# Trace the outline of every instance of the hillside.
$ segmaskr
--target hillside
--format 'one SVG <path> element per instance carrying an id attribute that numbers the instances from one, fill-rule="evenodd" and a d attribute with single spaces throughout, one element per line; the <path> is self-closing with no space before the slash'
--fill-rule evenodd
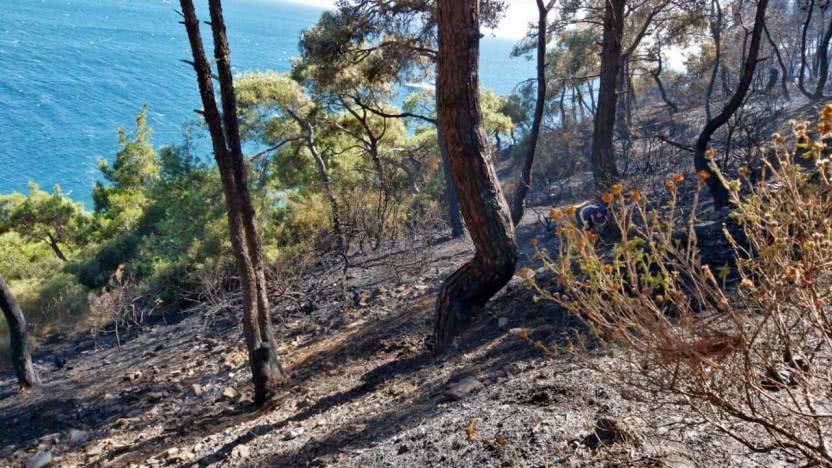
<path id="1" fill-rule="evenodd" d="M 435 239 L 431 246 L 418 245 L 357 260 L 344 285 L 349 299 L 345 301 L 338 287 L 317 297 L 314 311 L 290 310 L 275 314 L 280 356 L 285 356 L 292 380 L 267 408 L 254 412 L 237 310 L 199 307 L 151 324 L 117 346 L 113 338 L 95 340 L 85 333 L 48 341 L 38 349 L 34 361 L 48 382 L 44 390 L 17 395 L 13 376 L 4 373 L 0 390 L 0 411 L 8 422 L 0 430 L 3 465 L 16 466 L 47 456 L 58 466 L 507 466 L 788 466 L 787 460 L 745 457 L 741 448 L 696 423 L 694 416 L 655 406 L 641 394 L 620 392 L 573 354 L 545 355 L 511 331 L 526 326 L 532 339 L 555 344 L 582 330 L 579 324 L 551 303 L 532 304 L 529 289 L 516 279 L 494 300 L 448 358 L 435 359 L 426 340 L 432 331 L 436 286 L 471 253 L 469 242 Z M 529 239 L 551 242 L 530 211 L 518 231 L 525 251 L 530 254 Z M 584 358 L 602 367 L 616 358 L 603 348 Z M 319 271 L 314 276 L 338 278 L 338 271 Z"/>

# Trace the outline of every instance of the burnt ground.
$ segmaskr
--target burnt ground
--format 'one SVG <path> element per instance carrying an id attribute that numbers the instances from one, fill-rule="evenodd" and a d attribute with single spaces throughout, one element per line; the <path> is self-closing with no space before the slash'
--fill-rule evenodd
<path id="1" fill-rule="evenodd" d="M 469 240 L 437 241 L 356 259 L 342 287 L 332 287 L 342 278 L 336 269 L 316 272 L 318 292 L 314 307 L 275 307 L 279 352 L 292 376 L 267 409 L 255 410 L 237 308 L 203 306 L 154 323 L 118 341 L 83 333 L 46 340 L 34 357 L 46 387 L 19 395 L 12 374 L 0 374 L 0 466 L 19 466 L 47 461 L 54 466 L 207 466 L 456 467 L 647 466 L 664 467 L 729 466 L 791 466 L 772 455 L 747 456 L 742 447 L 720 436 L 680 408 L 653 405 L 649 397 L 615 387 L 587 362 L 602 366 L 617 359 L 610 349 L 598 349 L 588 354 L 543 353 L 518 336 L 516 327 L 526 327 L 531 338 L 554 346 L 583 331 L 579 323 L 552 303 L 534 303 L 528 288 L 516 278 L 496 297 L 446 357 L 435 357 L 430 350 L 435 294 L 441 281 L 472 254 Z M 550 242 L 531 209 L 518 230 L 523 262 L 532 267 L 530 238 L 537 237 L 543 246 Z"/>

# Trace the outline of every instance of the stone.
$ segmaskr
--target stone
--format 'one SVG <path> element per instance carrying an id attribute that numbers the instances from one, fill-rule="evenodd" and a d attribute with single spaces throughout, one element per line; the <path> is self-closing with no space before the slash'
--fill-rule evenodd
<path id="1" fill-rule="evenodd" d="M 50 445 L 54 445 L 59 442 L 61 437 L 59 433 L 53 433 L 40 437 L 39 441 L 41 446 L 45 447 Z"/>
<path id="2" fill-rule="evenodd" d="M 517 327 L 519 328 L 512 328 L 508 330 L 508 334 L 519 337 L 520 338 L 528 338 L 529 333 L 527 328 L 521 328 Z"/>
<path id="3" fill-rule="evenodd" d="M 88 437 L 88 432 L 76 429 L 71 429 L 68 434 L 68 445 L 71 447 L 77 447 L 83 445 L 87 441 Z"/>
<path id="4" fill-rule="evenodd" d="M 232 458 L 238 459 L 242 459 L 250 457 L 250 448 L 246 445 L 238 445 L 232 450 L 231 454 Z"/>
<path id="5" fill-rule="evenodd" d="M 193 384 L 192 387 L 193 393 L 194 391 L 194 395 L 199 396 L 200 396 L 203 394 L 204 390 L 201 385 L 197 384 Z"/>
<path id="6" fill-rule="evenodd" d="M 284 436 L 284 440 L 292 440 L 298 437 L 299 437 L 305 432 L 303 428 L 299 427 L 297 428 L 291 428 L 287 430 Z"/>
<path id="7" fill-rule="evenodd" d="M 624 419 L 618 419 L 606 416 L 598 418 L 595 422 L 595 427 L 593 432 L 583 439 L 584 444 L 594 450 L 602 446 L 623 443 L 635 446 L 641 446 L 641 437 L 639 432 L 636 427 L 632 424 L 632 420 Z"/>
<path id="8" fill-rule="evenodd" d="M 103 452 L 103 448 L 102 444 L 99 444 L 89 448 L 85 451 L 86 455 L 92 457 L 96 457 L 102 454 Z"/>
<path id="9" fill-rule="evenodd" d="M 50 451 L 40 451 L 30 458 L 27 462 L 25 466 L 27 468 L 42 468 L 48 466 L 52 461 L 52 455 Z"/>
<path id="10" fill-rule="evenodd" d="M 230 387 L 226 387 L 223 391 L 223 392 L 222 396 L 228 399 L 235 399 L 238 395 L 238 393 L 234 388 Z"/>
<path id="11" fill-rule="evenodd" d="M 452 384 L 450 384 L 444 393 L 445 399 L 452 401 L 458 401 L 463 399 L 472 394 L 477 392 L 485 386 L 480 381 L 472 377 L 468 376 Z"/>

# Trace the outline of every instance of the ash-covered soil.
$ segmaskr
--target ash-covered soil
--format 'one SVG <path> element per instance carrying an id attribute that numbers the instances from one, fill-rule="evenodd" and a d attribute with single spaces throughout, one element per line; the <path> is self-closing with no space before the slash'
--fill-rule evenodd
<path id="1" fill-rule="evenodd" d="M 416 243 L 354 260 L 345 278 L 337 267 L 315 272 L 315 304 L 276 305 L 274 316 L 281 356 L 292 377 L 267 409 L 255 410 L 237 308 L 199 307 L 121 337 L 95 337 L 83 333 L 49 340 L 36 351 L 35 359 L 46 388 L 19 395 L 12 374 L 0 374 L 0 466 L 161 466 L 498 467 L 614 466 L 696 467 L 701 466 L 789 466 L 792 461 L 769 455 L 747 456 L 744 449 L 676 407 L 660 407 L 648 396 L 616 387 L 586 363 L 603 367 L 617 359 L 610 349 L 597 349 L 582 357 L 566 353 L 544 354 L 518 335 L 516 328 L 527 327 L 530 338 L 555 346 L 582 331 L 580 324 L 550 303 L 534 303 L 527 288 L 515 279 L 493 301 L 447 357 L 435 357 L 430 349 L 436 291 L 441 281 L 472 254 L 469 241 L 435 241 L 428 245 Z M 544 245 L 551 242 L 531 209 L 518 231 L 524 262 L 532 266 L 530 240 L 534 236 Z"/>

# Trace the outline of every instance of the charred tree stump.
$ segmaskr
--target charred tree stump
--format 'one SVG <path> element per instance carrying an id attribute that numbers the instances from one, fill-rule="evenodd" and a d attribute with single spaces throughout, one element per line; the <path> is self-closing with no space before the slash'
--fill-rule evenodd
<path id="1" fill-rule="evenodd" d="M 12 363 L 20 385 L 21 389 L 26 389 L 39 386 L 40 382 L 32 364 L 28 341 L 27 325 L 22 311 L 5 282 L 2 276 L 0 276 L 0 306 L 9 327 Z"/>

